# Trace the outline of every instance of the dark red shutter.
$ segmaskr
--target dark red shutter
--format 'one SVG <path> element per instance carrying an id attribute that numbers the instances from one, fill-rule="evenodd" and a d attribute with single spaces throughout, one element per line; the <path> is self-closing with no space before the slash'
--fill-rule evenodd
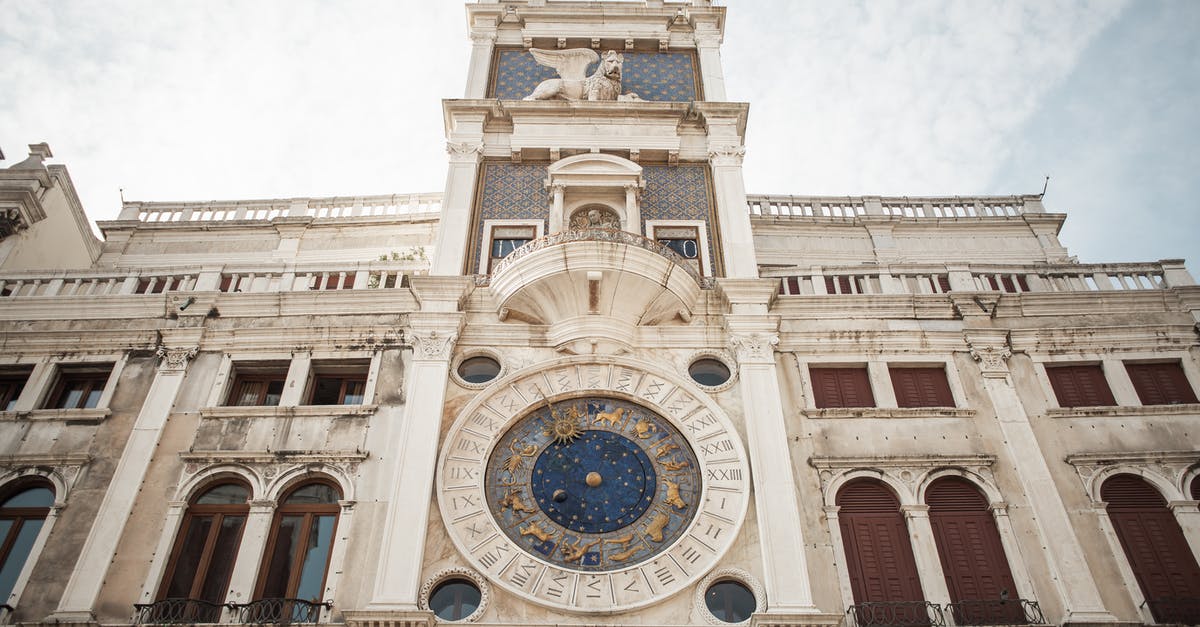
<path id="1" fill-rule="evenodd" d="M 1006 591 L 1009 598 L 1017 598 L 1015 586 L 999 534 L 986 500 L 980 491 L 967 481 L 959 478 L 943 478 L 932 483 L 926 493 L 926 504 L 930 506 L 930 520 L 950 596 L 952 601 L 1000 599 Z"/>
<path id="2" fill-rule="evenodd" d="M 838 492 L 836 502 L 839 507 L 839 520 L 855 603 L 919 601 L 924 600 L 906 527 L 896 496 L 882 483 L 872 480 L 860 480 L 849 483 Z"/>
<path id="3" fill-rule="evenodd" d="M 1192 480 L 1191 486 L 1190 493 L 1192 500 L 1200 501 L 1200 476 L 1198 476 Z"/>
<path id="4" fill-rule="evenodd" d="M 937 280 L 938 284 L 942 292 L 945 293 L 952 291 L 950 283 L 948 277 L 943 275 L 938 275 Z"/>
<path id="5" fill-rule="evenodd" d="M 815 405 L 819 408 L 854 407 L 874 407 L 875 404 L 866 368 L 818 368 L 814 367 L 809 369 L 813 384 Z"/>
<path id="6" fill-rule="evenodd" d="M 1142 478 L 1132 475 L 1121 474 L 1106 480 L 1101 489 L 1101 497 L 1107 504 L 1107 512 L 1140 587 L 1157 622 L 1179 622 L 1179 616 L 1173 614 L 1170 621 L 1162 613 L 1168 608 L 1159 608 L 1154 602 L 1158 600 L 1200 598 L 1200 570 L 1181 529 L 1160 493 Z M 1194 624 L 1200 620 L 1200 612 L 1189 617 L 1188 624 Z"/>
<path id="7" fill-rule="evenodd" d="M 888 368 L 899 407 L 955 407 L 944 368 Z"/>
<path id="8" fill-rule="evenodd" d="M 1126 369 L 1143 405 L 1159 405 L 1189 403 L 1197 403 L 1197 398 L 1184 372 L 1179 363 L 1155 363 L 1151 364 L 1125 364 Z"/>
<path id="9" fill-rule="evenodd" d="M 1116 404 L 1111 391 L 1104 376 L 1102 368 L 1098 365 L 1052 366 L 1047 365 L 1046 370 L 1060 406 L 1065 407 L 1098 406 L 1112 406 Z"/>

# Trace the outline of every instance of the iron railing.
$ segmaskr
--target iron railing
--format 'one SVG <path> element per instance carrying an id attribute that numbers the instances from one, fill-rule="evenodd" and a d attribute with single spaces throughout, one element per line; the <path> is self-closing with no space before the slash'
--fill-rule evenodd
<path id="1" fill-rule="evenodd" d="M 945 610 L 949 612 L 955 624 L 963 626 L 985 626 L 1004 625 L 1045 624 L 1045 618 L 1037 602 L 1024 599 L 997 599 L 995 600 L 966 600 L 946 604 Z"/>
<path id="2" fill-rule="evenodd" d="M 1159 598 L 1145 600 L 1144 605 L 1148 606 L 1156 622 L 1162 624 L 1200 625 L 1200 598 Z"/>
<path id="3" fill-rule="evenodd" d="M 491 275 L 496 276 L 523 257 L 546 248 L 570 242 L 587 241 L 620 243 L 641 248 L 659 254 L 683 269 L 703 288 L 708 289 L 713 285 L 712 280 L 704 277 L 681 256 L 669 247 L 654 240 L 634 233 L 613 229 L 592 228 L 588 229 L 573 229 L 549 235 L 533 240 L 518 248 L 496 264 Z"/>
<path id="4" fill-rule="evenodd" d="M 851 627 L 945 627 L 946 623 L 941 606 L 935 603 L 923 601 L 919 602 L 865 602 L 852 605 L 847 609 L 847 624 Z"/>
<path id="5" fill-rule="evenodd" d="M 170 598 L 146 604 L 135 604 L 135 622 L 139 624 L 175 624 L 216 623 L 220 621 L 223 605 L 198 599 L 178 598 Z"/>
<path id="6" fill-rule="evenodd" d="M 319 622 L 322 609 L 332 609 L 332 603 L 286 598 L 267 598 L 244 604 L 232 604 L 228 607 L 235 611 L 236 621 L 243 624 L 272 624 L 315 623 Z"/>

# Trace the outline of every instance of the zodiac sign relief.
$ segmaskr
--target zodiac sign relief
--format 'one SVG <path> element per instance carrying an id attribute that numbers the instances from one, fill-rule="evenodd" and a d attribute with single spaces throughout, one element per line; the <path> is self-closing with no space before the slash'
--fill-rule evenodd
<path id="1" fill-rule="evenodd" d="M 618 538 L 614 538 L 610 540 L 605 540 L 604 544 L 617 544 L 621 545 L 621 552 L 612 554 L 608 559 L 617 562 L 623 562 L 631 557 L 642 548 L 636 545 L 631 549 L 628 545 L 633 542 L 635 538 L 632 531 Z"/>
<path id="2" fill-rule="evenodd" d="M 650 522 L 643 533 L 655 542 L 662 542 L 664 536 L 663 531 L 670 520 L 669 516 L 663 513 L 658 513 Z"/>
<path id="3" fill-rule="evenodd" d="M 598 412 L 593 420 L 593 424 L 607 423 L 611 427 L 619 427 L 624 415 L 628 410 L 626 407 L 619 407 L 611 412 Z"/>
<path id="4" fill-rule="evenodd" d="M 658 428 L 655 424 L 644 419 L 639 419 L 634 428 L 636 434 L 639 439 L 649 439 L 653 433 L 658 433 Z"/>
<path id="5" fill-rule="evenodd" d="M 678 483 L 673 482 L 664 478 L 664 485 L 666 488 L 667 495 L 664 502 L 677 508 L 678 509 L 685 509 L 688 504 L 684 502 L 681 497 Z"/>
<path id="6" fill-rule="evenodd" d="M 565 561 L 570 562 L 579 562 L 586 553 L 600 543 L 599 539 L 585 545 L 581 543 L 584 541 L 580 536 L 574 543 L 563 542 L 561 549 Z"/>
<path id="7" fill-rule="evenodd" d="M 680 447 L 673 442 L 668 441 L 657 449 L 655 455 L 656 459 L 661 459 L 673 451 L 678 449 Z"/>
<path id="8" fill-rule="evenodd" d="M 511 509 L 513 513 L 524 512 L 533 514 L 536 510 L 524 503 L 520 496 L 522 490 L 511 490 L 497 503 L 502 510 L 506 508 Z"/>
<path id="9" fill-rule="evenodd" d="M 660 462 L 665 471 L 674 472 L 690 466 L 690 462 L 686 460 L 679 461 L 679 460 L 672 459 L 665 462 Z"/>
<path id="10" fill-rule="evenodd" d="M 540 522 L 536 520 L 534 520 L 524 527 L 519 528 L 519 532 L 521 536 L 532 535 L 540 541 L 545 542 L 555 537 L 554 532 L 548 531 L 542 528 Z"/>
<path id="11" fill-rule="evenodd" d="M 519 450 L 516 448 L 522 443 L 515 439 L 509 443 L 509 449 L 513 454 L 504 460 L 503 468 L 511 475 L 521 470 L 525 458 L 532 457 L 537 453 L 537 447 L 531 444 L 526 446 Z"/>

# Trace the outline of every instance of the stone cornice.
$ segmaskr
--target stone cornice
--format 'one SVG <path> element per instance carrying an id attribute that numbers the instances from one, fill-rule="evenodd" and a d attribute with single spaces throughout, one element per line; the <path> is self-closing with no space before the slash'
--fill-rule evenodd
<path id="1" fill-rule="evenodd" d="M 1107 417 L 1119 418 L 1134 417 L 1154 417 L 1177 416 L 1200 417 L 1200 404 L 1189 404 L 1137 406 L 1114 406 L 1059 408 L 1050 408 L 1046 410 L 1046 416 L 1050 418 L 1084 418 Z"/>
<path id="2" fill-rule="evenodd" d="M 837 408 L 815 409 L 800 409 L 799 414 L 811 419 L 911 419 L 962 418 L 972 418 L 977 414 L 976 410 L 972 409 L 927 407 L 929 408 Z"/>

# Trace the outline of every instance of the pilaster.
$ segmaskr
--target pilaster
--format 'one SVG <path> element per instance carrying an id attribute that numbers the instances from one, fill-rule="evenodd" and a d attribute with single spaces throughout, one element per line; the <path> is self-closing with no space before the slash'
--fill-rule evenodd
<path id="1" fill-rule="evenodd" d="M 1170 501 L 1168 504 L 1186 539 L 1196 560 L 1200 564 L 1200 501 L 1190 500 Z"/>
<path id="2" fill-rule="evenodd" d="M 52 622 L 94 622 L 93 608 L 140 488 L 183 380 L 188 363 L 197 351 L 202 329 L 189 329 L 169 334 L 164 333 L 164 344 L 158 351 L 160 362 L 154 378 L 117 465 L 57 608 L 48 620 Z"/>
<path id="3" fill-rule="evenodd" d="M 901 505 L 908 530 L 924 596 L 927 601 L 943 605 L 951 601 L 931 524 L 928 505 Z"/>
<path id="4" fill-rule="evenodd" d="M 252 595 L 257 581 L 262 558 L 270 532 L 275 509 L 275 501 L 260 500 L 250 502 L 250 507 L 230 579 L 225 602 L 230 603 L 247 603 L 253 599 Z M 231 613 L 227 618 L 233 620 Z"/>
<path id="5" fill-rule="evenodd" d="M 484 147 L 483 140 L 483 129 L 486 111 L 472 109 L 447 114 L 447 140 L 446 149 L 449 156 L 446 183 L 443 192 L 437 243 L 431 263 L 430 273 L 434 275 L 460 275 L 465 267 L 470 226 L 470 218 L 475 195 L 476 181 Z"/>

